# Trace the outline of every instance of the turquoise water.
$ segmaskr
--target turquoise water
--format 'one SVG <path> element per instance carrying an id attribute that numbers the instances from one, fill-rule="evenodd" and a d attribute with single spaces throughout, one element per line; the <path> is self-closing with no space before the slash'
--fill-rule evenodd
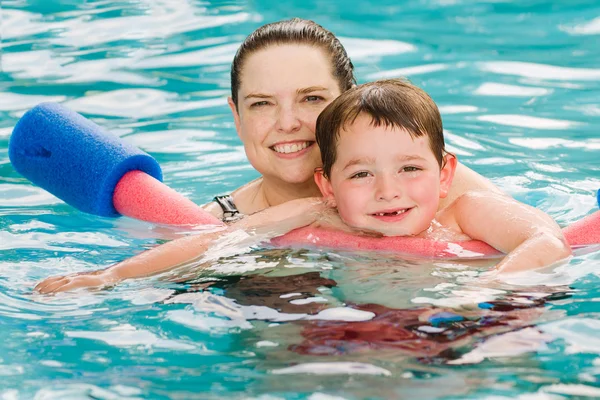
<path id="1" fill-rule="evenodd" d="M 228 398 L 353 399 L 365 398 L 480 399 L 551 399 L 600 397 L 599 280 L 600 252 L 593 248 L 554 270 L 532 273 L 489 287 L 476 280 L 485 268 L 458 263 L 435 263 L 389 257 L 297 250 L 256 249 L 222 257 L 209 266 L 216 272 L 180 283 L 158 278 L 126 283 L 112 290 L 49 297 L 32 294 L 34 283 L 50 275 L 104 267 L 137 253 L 180 232 L 136 221 L 103 219 L 78 212 L 20 177 L 9 164 L 7 146 L 12 128 L 24 111 L 43 101 L 59 101 L 152 154 L 162 164 L 166 183 L 200 204 L 257 176 L 246 160 L 225 103 L 229 88 L 229 65 L 240 40 L 262 23 L 294 16 L 313 18 L 339 35 L 354 61 L 360 81 L 405 75 L 428 91 L 440 106 L 450 148 L 465 163 L 517 198 L 545 210 L 564 226 L 597 209 L 594 193 L 600 186 L 600 100 L 599 3 L 592 1 L 385 1 L 375 4 L 359 1 L 84 1 L 2 1 L 0 101 L 0 393 L 2 399 Z M 466 319 L 435 327 L 414 316 L 447 310 Z M 383 334 L 390 327 L 392 337 L 419 335 L 433 350 L 426 351 L 416 338 L 394 348 Z M 362 342 L 356 320 L 367 320 L 375 309 L 378 314 Z M 394 308 L 386 314 L 368 303 Z M 346 337 L 334 337 L 342 326 Z"/>

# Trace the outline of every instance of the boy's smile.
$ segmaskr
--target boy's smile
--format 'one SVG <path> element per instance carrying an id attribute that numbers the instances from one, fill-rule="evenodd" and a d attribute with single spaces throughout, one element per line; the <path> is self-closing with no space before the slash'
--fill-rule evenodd
<path id="1" fill-rule="evenodd" d="M 382 126 L 376 127 L 372 125 L 372 118 L 368 115 L 361 114 L 355 121 L 340 132 L 336 150 L 337 157 L 332 167 L 329 180 L 317 174 L 317 181 L 325 197 L 336 205 L 341 218 L 349 225 L 355 228 L 379 232 L 389 236 L 404 235 L 417 235 L 429 228 L 436 214 L 440 197 L 445 197 L 452 178 L 451 168 L 441 169 L 430 147 L 429 137 L 425 135 L 413 139 L 405 129 Z"/>

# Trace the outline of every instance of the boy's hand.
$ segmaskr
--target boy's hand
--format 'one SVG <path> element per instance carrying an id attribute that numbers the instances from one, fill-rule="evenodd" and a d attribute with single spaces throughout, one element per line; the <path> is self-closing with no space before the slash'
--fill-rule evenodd
<path id="1" fill-rule="evenodd" d="M 104 270 L 100 270 L 98 271 L 77 273 L 64 276 L 56 276 L 45 279 L 36 285 L 34 290 L 43 294 L 53 293 L 72 290 L 80 288 L 99 288 L 116 283 L 112 276 Z"/>

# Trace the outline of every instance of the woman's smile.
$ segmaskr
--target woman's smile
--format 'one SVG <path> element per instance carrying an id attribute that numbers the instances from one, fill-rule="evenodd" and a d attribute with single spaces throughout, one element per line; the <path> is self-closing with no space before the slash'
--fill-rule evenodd
<path id="1" fill-rule="evenodd" d="M 274 151 L 278 157 L 285 158 L 292 158 L 299 157 L 309 152 L 314 146 L 316 142 L 314 141 L 296 141 L 292 142 L 278 143 L 269 148 Z"/>

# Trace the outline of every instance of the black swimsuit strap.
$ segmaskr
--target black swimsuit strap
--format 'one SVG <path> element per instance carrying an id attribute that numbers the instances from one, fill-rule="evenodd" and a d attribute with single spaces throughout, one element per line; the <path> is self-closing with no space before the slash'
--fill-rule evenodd
<path id="1" fill-rule="evenodd" d="M 237 208 L 231 195 L 223 195 L 221 196 L 215 196 L 214 201 L 222 208 L 223 212 L 223 222 L 232 222 L 242 217 L 242 215 Z"/>

